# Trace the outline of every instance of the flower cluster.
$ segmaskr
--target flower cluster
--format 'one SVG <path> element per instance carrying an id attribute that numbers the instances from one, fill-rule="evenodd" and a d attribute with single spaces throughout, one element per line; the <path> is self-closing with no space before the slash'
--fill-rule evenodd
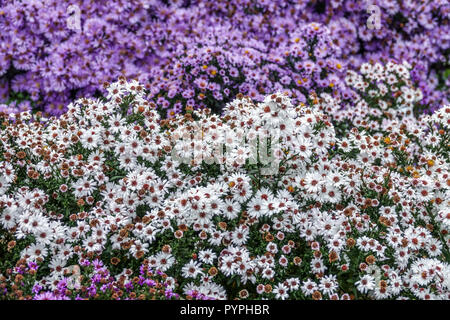
<path id="1" fill-rule="evenodd" d="M 102 261 L 95 259 L 91 261 L 83 259 L 80 266 L 74 265 L 62 268 L 64 276 L 61 281 L 55 280 L 51 286 L 53 290 L 44 291 L 44 286 L 35 282 L 39 269 L 39 265 L 33 262 L 26 263 L 19 260 L 16 267 L 8 270 L 7 277 L 3 276 L 0 280 L 0 286 L 2 290 L 2 297 L 8 299 L 31 300 L 111 300 L 161 300 L 180 299 L 179 295 L 172 291 L 177 285 L 175 279 L 169 277 L 162 272 L 149 269 L 147 260 L 140 266 L 138 276 L 130 269 L 125 269 L 116 276 L 112 276 L 109 270 L 103 265 Z M 190 295 L 186 296 L 187 299 L 204 298 L 209 298 L 194 290 Z"/>
<path id="2" fill-rule="evenodd" d="M 449 82 L 448 77 L 449 24 L 448 17 L 449 8 L 446 1 L 421 2 L 411 1 L 405 3 L 400 1 L 378 0 L 369 2 L 351 0 L 297 1 L 220 0 L 201 5 L 201 1 L 191 2 L 192 11 L 197 5 L 212 13 L 217 17 L 232 17 L 239 29 L 253 36 L 263 42 L 272 50 L 277 52 L 278 48 L 288 41 L 291 34 L 295 34 L 300 26 L 312 22 L 324 24 L 328 27 L 332 41 L 340 50 L 338 58 L 354 69 L 371 60 L 385 63 L 393 60 L 399 62 L 405 60 L 413 65 L 412 79 L 422 91 L 424 96 L 422 103 L 429 105 L 431 110 L 449 102 L 448 89 Z M 375 28 L 369 28 L 368 20 L 374 12 L 378 16 L 380 24 Z M 378 10 L 368 13 L 369 5 L 376 6 Z"/>
<path id="3" fill-rule="evenodd" d="M 196 46 L 187 50 L 175 58 L 176 63 L 166 68 L 155 70 L 152 75 L 153 82 L 145 86 L 149 89 L 149 98 L 152 98 L 160 110 L 167 110 L 161 115 L 171 117 L 183 111 L 185 106 L 190 106 L 196 109 L 204 108 L 207 106 L 216 112 L 220 112 L 227 101 L 229 101 L 239 93 L 247 94 L 254 98 L 262 98 L 258 89 L 268 88 L 264 83 L 264 75 L 260 69 L 263 53 L 266 49 L 257 41 L 236 41 L 242 37 L 241 33 L 232 31 L 227 28 L 216 28 L 213 33 L 207 35 L 196 41 Z M 226 33 L 233 39 L 233 43 L 225 43 L 224 39 L 218 37 L 217 34 Z"/>
<path id="4" fill-rule="evenodd" d="M 266 93 L 280 91 L 287 92 L 292 98 L 294 103 L 305 102 L 310 93 L 330 92 L 335 96 L 340 96 L 346 86 L 340 80 L 343 63 L 336 59 L 340 49 L 334 45 L 326 27 L 312 22 L 296 30 L 297 35 L 275 50 L 271 51 L 264 45 L 253 39 L 246 39 L 240 32 L 228 30 L 228 28 L 216 28 L 212 34 L 197 42 L 197 46 L 188 50 L 176 58 L 176 62 L 171 68 L 157 69 L 154 73 L 154 81 L 146 86 L 150 92 L 149 96 L 161 110 L 169 109 L 161 115 L 171 117 L 181 112 L 184 106 L 192 106 L 195 110 L 203 108 L 207 105 L 214 113 L 220 113 L 228 101 L 239 93 L 246 95 L 257 101 L 262 101 Z M 226 42 L 218 35 L 229 32 L 232 43 Z"/>
<path id="5" fill-rule="evenodd" d="M 305 102 L 311 91 L 317 94 L 324 92 L 332 93 L 335 96 L 340 96 L 345 87 L 341 79 L 341 71 L 345 64 L 338 59 L 341 49 L 333 44 L 329 29 L 316 23 L 310 23 L 295 30 L 294 36 L 282 46 L 276 50 L 273 50 L 269 59 L 270 63 L 268 73 L 269 78 L 278 78 L 277 83 L 273 86 L 273 90 L 284 90 L 288 89 L 293 99 L 293 103 L 300 102 Z"/>
<path id="6" fill-rule="evenodd" d="M 66 107 L 74 97 L 92 96 L 98 93 L 105 81 L 111 81 L 122 75 L 132 78 L 139 77 L 143 82 L 148 76 L 148 69 L 140 67 L 152 65 L 155 57 L 153 52 L 157 50 L 156 41 L 152 36 L 158 27 L 154 16 L 164 19 L 164 4 L 158 9 L 159 3 L 150 4 L 146 1 L 138 0 L 130 2 L 119 1 L 101 2 L 89 0 L 75 1 L 35 0 L 17 1 L 0 1 L 0 28 L 1 32 L 0 63 L 0 86 L 1 102 L 10 104 L 9 109 L 0 106 L 0 111 L 9 111 L 14 108 L 14 100 L 18 105 L 23 101 L 27 101 L 28 105 L 21 105 L 17 111 L 34 106 L 51 115 L 60 115 L 66 111 Z M 70 24 L 71 19 L 80 22 L 80 29 L 74 29 Z M 78 8 L 75 12 L 71 7 Z"/>
<path id="7" fill-rule="evenodd" d="M 0 125 L 0 216 L 2 251 L 1 272 L 6 279 L 15 265 L 40 266 L 31 285 L 36 299 L 47 292 L 58 295 L 70 289 L 64 271 L 76 265 L 88 268 L 85 287 L 78 297 L 112 297 L 118 287 L 128 299 L 146 295 L 153 287 L 141 270 L 156 270 L 164 272 L 169 293 L 192 298 L 235 299 L 450 299 L 449 233 L 450 163 L 450 106 L 443 106 L 432 115 L 379 125 L 370 132 L 365 124 L 356 122 L 344 132 L 337 134 L 330 115 L 313 103 L 293 104 L 287 93 L 278 92 L 267 96 L 259 103 L 241 95 L 224 107 L 223 116 L 214 115 L 209 109 L 189 110 L 170 119 L 161 119 L 154 102 L 147 100 L 144 88 L 136 81 L 121 80 L 110 85 L 105 99 L 82 98 L 68 105 L 68 113 L 44 121 L 28 112 L 21 113 L 11 122 L 5 114 Z M 391 74 L 397 79 L 385 92 L 380 84 L 377 89 L 385 99 L 408 107 L 409 93 L 416 102 L 419 93 L 408 86 L 406 66 L 374 66 L 361 76 L 375 83 L 388 82 Z M 349 74 L 348 79 L 360 93 L 356 105 L 364 102 L 372 94 L 358 74 Z M 391 100 L 392 88 L 397 82 L 406 87 Z M 125 277 L 137 273 L 137 284 Z M 3 283 L 4 292 L 10 292 Z"/>
<path id="8" fill-rule="evenodd" d="M 368 3 L 354 0 L 294 1 L 220 0 L 216 1 L 146 1 L 142 0 L 101 2 L 90 0 L 54 1 L 15 0 L 0 2 L 0 111 L 16 113 L 26 110 L 42 111 L 48 115 L 58 116 L 67 111 L 66 106 L 75 98 L 105 96 L 102 83 L 115 81 L 119 75 L 151 84 L 149 88 L 165 116 L 180 112 L 188 101 L 194 107 L 208 105 L 216 111 L 221 110 L 238 93 L 248 94 L 259 102 L 267 94 L 281 90 L 288 90 L 296 102 L 308 97 L 310 90 L 339 92 L 344 85 L 345 68 L 356 69 L 369 60 L 386 63 L 390 61 L 408 61 L 412 66 L 412 80 L 423 93 L 422 103 L 432 110 L 449 102 L 448 90 L 449 44 L 448 3 L 444 0 L 428 2 L 376 0 L 371 2 L 379 8 L 380 29 L 368 28 Z M 307 38 L 311 36 L 317 34 L 314 44 Z M 311 25 L 319 27 L 315 32 Z"/>
<path id="9" fill-rule="evenodd" d="M 396 64 L 389 62 L 385 66 L 379 63 L 366 63 L 361 66 L 359 73 L 348 69 L 345 80 L 347 87 L 339 97 L 333 97 L 325 93 L 312 96 L 313 100 L 319 109 L 331 116 L 338 132 L 342 135 L 351 127 L 362 127 L 372 134 L 382 132 L 399 125 L 399 121 L 405 124 L 409 123 L 413 125 L 420 122 L 421 115 L 424 108 L 420 103 L 423 97 L 422 91 L 414 87 L 410 78 L 410 72 L 411 66 L 406 62 Z"/>

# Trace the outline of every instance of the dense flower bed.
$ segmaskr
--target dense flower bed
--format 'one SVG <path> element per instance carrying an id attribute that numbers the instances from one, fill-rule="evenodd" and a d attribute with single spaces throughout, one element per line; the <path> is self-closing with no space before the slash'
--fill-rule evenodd
<path id="1" fill-rule="evenodd" d="M 449 6 L 447 1 L 375 1 L 369 2 L 348 0 L 299 1 L 225 0 L 208 1 L 120 0 L 106 1 L 0 0 L 0 299 L 450 299 L 450 203 Z"/>
<path id="2" fill-rule="evenodd" d="M 45 121 L 27 111 L 12 119 L 3 113 L 0 128 L 0 251 L 0 287 L 4 298 L 176 298 L 180 296 L 221 299 L 450 299 L 449 233 L 450 205 L 449 147 L 450 106 L 443 106 L 431 115 L 415 114 L 414 110 L 423 96 L 409 78 L 409 64 L 364 64 L 359 72 L 349 72 L 344 79 L 352 89 L 354 108 L 346 108 L 333 94 L 311 92 L 305 101 L 294 104 L 285 92 L 270 93 L 259 102 L 240 94 L 224 108 L 221 117 L 205 109 L 195 110 L 189 105 L 185 114 L 176 114 L 170 119 L 161 119 L 153 99 L 147 99 L 144 86 L 123 78 L 107 87 L 105 99 L 82 98 L 68 105 L 68 112 Z"/>
<path id="3" fill-rule="evenodd" d="M 343 62 L 336 58 L 341 49 L 333 44 L 329 30 L 321 24 L 311 23 L 298 28 L 288 41 L 274 51 L 257 41 L 246 39 L 240 31 L 231 34 L 238 39 L 230 43 L 220 35 L 228 30 L 220 28 L 215 30 L 214 34 L 202 41 L 197 42 L 196 46 L 176 58 L 177 64 L 163 69 L 155 69 L 159 73 L 148 87 L 150 92 L 149 96 L 161 110 L 169 109 L 160 115 L 172 117 L 183 110 L 182 106 L 191 106 L 198 109 L 208 106 L 214 113 L 220 113 L 227 102 L 231 101 L 239 92 L 261 102 L 267 93 L 279 91 L 287 92 L 294 102 L 305 102 L 311 91 L 317 94 L 325 92 L 338 96 L 341 94 L 350 96 L 344 82 L 339 80 L 343 73 Z"/>
<path id="4" fill-rule="evenodd" d="M 172 291 L 176 284 L 175 280 L 160 271 L 154 271 L 148 267 L 147 260 L 139 269 L 139 275 L 133 275 L 132 269 L 126 269 L 120 274 L 114 277 L 104 265 L 102 261 L 96 259 L 92 261 L 86 260 L 81 260 L 81 266 L 75 265 L 64 268 L 64 278 L 59 281 L 55 280 L 52 291 L 43 289 L 46 287 L 35 282 L 39 269 L 38 263 L 19 260 L 16 267 L 6 276 L 2 276 L 2 296 L 6 298 L 24 300 L 106 300 L 110 299 L 141 300 L 164 300 L 177 299 L 181 297 Z M 196 292 L 188 292 L 186 299 L 208 299 L 203 294 Z"/>
<path id="5" fill-rule="evenodd" d="M 138 80 L 145 85 L 166 117 L 182 111 L 186 101 L 195 108 L 203 107 L 206 103 L 218 112 L 239 93 L 250 94 L 257 102 L 276 90 L 288 90 L 295 102 L 300 101 L 309 95 L 309 90 L 321 91 L 331 84 L 340 89 L 345 72 L 337 72 L 336 68 L 344 70 L 348 66 L 354 69 L 370 60 L 382 62 L 407 60 L 412 66 L 412 80 L 423 93 L 422 102 L 430 111 L 449 102 L 449 26 L 448 22 L 449 6 L 447 1 L 394 1 L 382 0 L 370 1 L 379 8 L 380 29 L 369 29 L 367 22 L 370 16 L 367 2 L 358 0 L 284 1 L 229 0 L 207 1 L 119 0 L 109 1 L 77 0 L 59 1 L 51 0 L 6 0 L 0 2 L 0 111 L 13 113 L 31 109 L 58 116 L 67 111 L 66 107 L 74 98 L 99 97 L 105 94 L 102 83 L 115 81 L 119 75 Z M 307 38 L 314 35 L 305 30 L 312 22 L 318 27 L 318 46 L 311 52 L 309 39 L 299 39 L 301 34 Z M 72 29 L 66 20 L 79 18 L 80 29 Z M 77 5 L 80 11 L 69 9 L 70 5 Z M 218 54 L 212 59 L 210 52 Z"/>

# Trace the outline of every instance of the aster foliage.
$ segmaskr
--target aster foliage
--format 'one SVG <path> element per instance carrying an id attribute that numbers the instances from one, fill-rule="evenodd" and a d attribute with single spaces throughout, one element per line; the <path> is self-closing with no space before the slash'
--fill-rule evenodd
<path id="1" fill-rule="evenodd" d="M 136 81 L 121 80 L 107 87 L 105 99 L 82 98 L 68 105 L 68 113 L 44 121 L 26 111 L 12 120 L 3 113 L 0 128 L 0 210 L 1 240 L 0 284 L 2 298 L 32 297 L 37 298 L 173 298 L 177 297 L 227 299 L 241 298 L 262 299 L 450 299 L 449 230 L 450 185 L 449 168 L 450 106 L 443 106 L 432 115 L 413 116 L 411 104 L 420 99 L 420 94 L 407 79 L 407 68 L 403 65 L 373 66 L 370 71 L 350 74 L 347 80 L 354 84 L 357 106 L 376 96 L 380 100 L 368 109 L 387 103 L 394 116 L 386 122 L 354 108 L 355 116 L 368 120 L 353 121 L 354 117 L 336 117 L 332 107 L 336 102 L 329 92 L 294 105 L 287 94 L 280 92 L 267 95 L 260 103 L 240 94 L 223 109 L 221 117 L 206 109 L 188 110 L 169 119 L 161 119 L 154 101 L 146 98 L 145 88 Z M 389 83 L 392 74 L 397 80 L 385 88 L 374 83 Z M 336 129 L 341 120 L 345 120 L 345 126 Z"/>

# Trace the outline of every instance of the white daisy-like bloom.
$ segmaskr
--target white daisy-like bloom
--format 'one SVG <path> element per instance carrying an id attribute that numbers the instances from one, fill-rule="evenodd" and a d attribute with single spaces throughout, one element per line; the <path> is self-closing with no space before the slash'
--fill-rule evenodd
<path id="1" fill-rule="evenodd" d="M 242 245 L 248 241 L 249 233 L 249 228 L 245 225 L 241 225 L 243 226 L 240 226 L 233 231 L 231 235 L 231 240 L 232 244 L 239 246 Z"/>
<path id="2" fill-rule="evenodd" d="M 335 293 L 339 286 L 337 279 L 335 275 L 327 275 L 320 279 L 319 288 L 319 290 L 326 294 L 330 296 Z"/>
<path id="3" fill-rule="evenodd" d="M 201 250 L 199 253 L 199 258 L 203 263 L 208 264 L 213 264 L 214 261 L 217 257 L 216 253 L 214 252 L 210 249 L 204 249 L 206 250 Z"/>
<path id="4" fill-rule="evenodd" d="M 29 261 L 36 261 L 38 257 L 44 259 L 48 254 L 48 250 L 45 245 L 41 244 L 33 244 L 29 246 L 24 250 L 22 255 L 25 256 L 25 255 L 29 256 Z"/>
<path id="5" fill-rule="evenodd" d="M 305 296 L 309 296 L 313 294 L 318 288 L 318 284 L 310 279 L 306 279 L 308 280 L 303 281 L 303 283 L 301 286 L 301 290 Z"/>
<path id="6" fill-rule="evenodd" d="M 365 274 L 367 275 L 362 276 L 359 281 L 355 282 L 356 287 L 358 291 L 364 294 L 365 294 L 375 289 L 375 282 L 374 278 L 370 275 Z"/>
<path id="7" fill-rule="evenodd" d="M 282 283 L 281 283 L 279 284 L 278 284 L 274 287 L 273 292 L 275 294 L 275 298 L 277 299 L 284 300 L 288 298 L 289 296 L 289 287 L 288 287 Z"/>
<path id="8" fill-rule="evenodd" d="M 191 259 L 188 263 L 184 265 L 181 271 L 184 278 L 196 278 L 200 275 L 202 275 L 204 274 L 202 270 L 201 271 L 201 266 L 199 262 Z"/>
<path id="9" fill-rule="evenodd" d="M 159 252 L 155 257 L 157 261 L 157 266 L 156 268 L 161 271 L 164 272 L 172 267 L 176 260 L 174 256 L 173 255 L 169 253 Z"/>
<path id="10" fill-rule="evenodd" d="M 225 199 L 222 211 L 222 215 L 226 218 L 231 220 L 236 218 L 238 215 L 240 211 L 241 207 L 239 203 L 235 201 L 229 199 Z"/>
<path id="11" fill-rule="evenodd" d="M 291 291 L 295 291 L 299 289 L 300 287 L 300 283 L 301 283 L 299 279 L 297 278 L 290 278 L 285 280 L 288 284 L 290 292 Z"/>
<path id="12" fill-rule="evenodd" d="M 188 294 L 193 292 L 195 291 L 198 293 L 205 295 L 206 297 L 215 299 L 220 300 L 225 300 L 227 299 L 227 295 L 226 291 L 222 286 L 217 284 L 213 282 L 203 283 L 199 285 L 196 285 L 196 284 L 192 282 L 184 286 L 183 290 L 184 294 Z"/>

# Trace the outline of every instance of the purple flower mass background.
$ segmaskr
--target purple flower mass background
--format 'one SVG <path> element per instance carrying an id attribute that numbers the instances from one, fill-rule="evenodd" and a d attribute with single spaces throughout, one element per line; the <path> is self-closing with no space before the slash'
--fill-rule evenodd
<path id="1" fill-rule="evenodd" d="M 310 90 L 328 89 L 331 82 L 335 93 L 349 95 L 343 87 L 342 78 L 347 68 L 356 69 L 365 61 L 408 61 L 412 66 L 412 79 L 423 92 L 423 103 L 429 111 L 448 101 L 449 36 L 449 5 L 447 1 L 341 1 L 147 1 L 143 0 L 123 1 L 90 1 L 14 0 L 0 2 L 0 109 L 9 113 L 32 109 L 58 116 L 67 110 L 67 106 L 73 99 L 88 96 L 102 96 L 105 92 L 102 84 L 116 80 L 121 74 L 129 79 L 137 79 L 146 86 L 150 95 L 167 116 L 180 112 L 186 104 L 199 108 L 208 104 L 219 112 L 239 91 L 260 101 L 264 95 L 280 89 L 287 90 L 299 101 L 305 100 Z M 369 3 L 380 8 L 380 29 L 369 29 L 367 26 Z M 76 13 L 68 9 L 71 4 L 80 8 L 80 30 L 69 27 L 67 20 Z M 314 21 L 321 31 L 305 31 L 306 26 Z M 314 42 L 313 60 L 308 50 L 312 40 Z"/>

